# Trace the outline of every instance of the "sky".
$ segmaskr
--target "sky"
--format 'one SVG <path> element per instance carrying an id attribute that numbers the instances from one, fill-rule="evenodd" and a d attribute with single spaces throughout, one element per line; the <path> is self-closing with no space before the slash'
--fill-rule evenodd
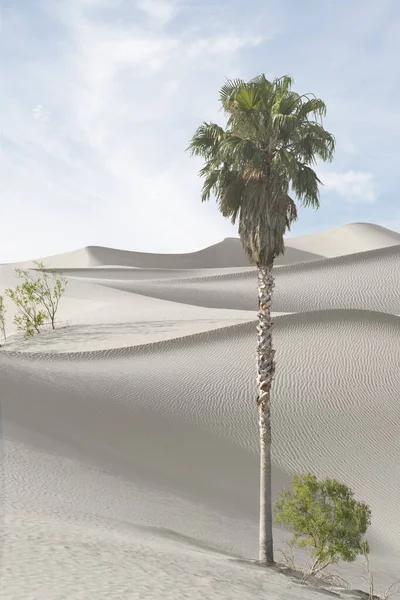
<path id="1" fill-rule="evenodd" d="M 198 175 L 201 163 L 184 152 L 194 131 L 204 121 L 224 122 L 217 95 L 226 78 L 241 77 L 247 80 L 263 72 L 269 78 L 290 74 L 295 80 L 293 89 L 300 93 L 313 92 L 328 104 L 324 126 L 336 136 L 337 149 L 334 163 L 317 166 L 323 184 L 320 210 L 302 209 L 290 235 L 302 235 L 352 222 L 372 222 L 400 231 L 400 206 L 398 192 L 400 121 L 399 101 L 400 2 L 396 0 L 163 0 L 2 0 L 1 188 L 0 263 L 43 257 L 93 245 L 147 252 L 191 252 L 236 235 L 238 229 L 220 215 L 214 201 L 200 202 L 201 181 Z"/>

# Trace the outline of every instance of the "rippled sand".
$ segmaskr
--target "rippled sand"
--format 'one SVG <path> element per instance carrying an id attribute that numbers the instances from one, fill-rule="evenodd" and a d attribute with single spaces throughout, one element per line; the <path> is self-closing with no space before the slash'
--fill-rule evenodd
<path id="1" fill-rule="evenodd" d="M 3 497 L 4 523 L 1 568 L 2 598 L 42 600 L 120 598 L 234 598 L 313 599 L 314 592 L 300 588 L 278 573 L 235 561 L 231 557 L 257 557 L 258 474 L 255 381 L 256 274 L 240 253 L 234 239 L 196 253 L 198 261 L 162 256 L 158 265 L 154 256 L 106 249 L 87 249 L 45 260 L 46 264 L 64 269 L 70 283 L 60 312 L 61 328 L 26 341 L 13 334 L 0 351 L 0 385 L 3 435 Z M 353 224 L 338 230 L 288 240 L 290 264 L 277 267 L 274 305 L 277 372 L 273 396 L 274 462 L 274 495 L 278 494 L 294 472 L 307 470 L 344 480 L 372 507 L 373 519 L 370 536 L 377 583 L 386 584 L 400 576 L 400 235 L 369 224 Z M 340 571 L 356 587 L 363 587 L 361 563 L 340 566 Z M 12 265 L 1 266 L 0 292 L 15 281 Z M 276 550 L 284 546 L 285 532 L 276 530 Z"/>

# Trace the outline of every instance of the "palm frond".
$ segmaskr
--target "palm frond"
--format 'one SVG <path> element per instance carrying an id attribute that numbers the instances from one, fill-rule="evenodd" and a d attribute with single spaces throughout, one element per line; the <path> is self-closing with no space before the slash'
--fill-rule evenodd
<path id="1" fill-rule="evenodd" d="M 289 138 L 291 134 L 295 130 L 298 125 L 296 115 L 290 114 L 284 114 L 278 113 L 272 115 L 271 120 L 271 124 L 275 132 L 277 138 Z"/>
<path id="2" fill-rule="evenodd" d="M 205 176 L 205 180 L 203 184 L 201 195 L 201 201 L 204 202 L 210 199 L 211 193 L 215 190 L 219 180 L 219 170 L 214 170 L 207 173 L 206 171 L 202 170 L 204 172 L 200 172 L 200 175 Z"/>
<path id="3" fill-rule="evenodd" d="M 248 139 L 232 134 L 227 134 L 221 142 L 219 147 L 222 160 L 230 160 L 238 165 L 241 164 L 246 165 L 251 164 L 254 159 L 256 158 L 259 151 L 258 147 L 254 144 L 252 140 Z"/>
<path id="4" fill-rule="evenodd" d="M 335 148 L 335 140 L 334 136 L 323 128 L 323 126 L 316 122 L 305 122 L 298 130 L 293 140 L 291 150 L 301 161 L 306 163 L 315 164 L 315 159 L 320 158 L 321 160 L 330 162 L 333 160 Z"/>
<path id="5" fill-rule="evenodd" d="M 243 87 L 236 93 L 235 100 L 238 105 L 242 110 L 246 110 L 250 111 L 258 108 L 260 102 L 260 98 L 256 88 L 253 86 L 249 86 L 247 87 Z"/>
<path id="6" fill-rule="evenodd" d="M 273 83 L 266 79 L 265 75 L 263 74 L 250 81 L 250 83 L 257 87 L 260 97 L 263 103 L 264 109 L 271 103 L 271 99 L 273 96 L 274 87 Z"/>
<path id="7" fill-rule="evenodd" d="M 227 79 L 225 84 L 221 87 L 220 92 L 220 100 L 224 109 L 228 109 L 229 106 L 237 94 L 242 88 L 246 86 L 246 82 L 238 77 L 234 79 Z"/>
<path id="8" fill-rule="evenodd" d="M 317 160 L 332 161 L 335 149 L 335 137 L 323 128 L 322 119 L 326 113 L 325 103 L 313 94 L 299 95 L 291 89 L 293 80 L 289 75 L 270 81 L 262 74 L 247 82 L 241 79 L 227 79 L 220 91 L 220 100 L 227 117 L 226 128 L 205 121 L 195 132 L 188 149 L 192 155 L 200 157 L 205 161 L 199 173 L 203 180 L 201 198 L 203 202 L 214 196 L 222 215 L 239 222 L 239 233 L 245 250 L 251 261 L 260 264 L 271 264 L 275 257 L 284 251 L 284 235 L 297 218 L 297 208 L 294 197 L 304 206 L 319 207 L 319 189 L 321 182 L 312 167 Z M 293 194 L 293 198 L 288 194 L 290 189 Z"/>
<path id="9" fill-rule="evenodd" d="M 219 200 L 219 205 L 222 215 L 230 217 L 232 224 L 235 224 L 238 215 L 240 211 L 242 197 L 245 187 L 245 183 L 242 178 L 232 173 L 230 181 L 226 187 L 225 193 Z"/>
<path id="10" fill-rule="evenodd" d="M 282 95 L 289 91 L 294 82 L 294 78 L 288 75 L 285 75 L 281 77 L 274 80 L 274 85 L 277 91 Z"/>
<path id="11" fill-rule="evenodd" d="M 319 185 L 321 182 L 314 170 L 304 164 L 299 163 L 298 166 L 297 172 L 292 178 L 291 182 L 293 190 L 303 206 L 318 209 L 320 205 L 319 200 Z"/>
<path id="12" fill-rule="evenodd" d="M 316 117 L 322 117 L 326 116 L 326 107 L 325 103 L 321 99 L 314 97 L 303 102 L 298 112 L 299 119 L 303 119 L 307 117 L 311 113 Z"/>
<path id="13" fill-rule="evenodd" d="M 195 132 L 186 151 L 189 151 L 192 156 L 200 156 L 206 158 L 210 157 L 210 154 L 220 142 L 223 138 L 225 133 L 224 129 L 216 124 L 204 122 Z"/>
<path id="14" fill-rule="evenodd" d="M 297 221 L 298 215 L 298 213 L 296 205 L 292 198 L 288 195 L 286 197 L 286 203 L 284 207 L 283 207 L 285 211 L 286 215 L 286 227 L 287 231 L 291 231 L 291 226 L 293 222 Z"/>
<path id="15" fill-rule="evenodd" d="M 278 97 L 277 101 L 273 107 L 273 111 L 280 114 L 285 115 L 291 115 L 296 108 L 296 107 L 299 102 L 301 97 L 297 93 L 289 91 Z"/>

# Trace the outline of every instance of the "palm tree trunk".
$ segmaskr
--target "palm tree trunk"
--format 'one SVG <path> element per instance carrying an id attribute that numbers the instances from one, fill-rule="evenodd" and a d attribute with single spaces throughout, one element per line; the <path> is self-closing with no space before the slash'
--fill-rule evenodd
<path id="1" fill-rule="evenodd" d="M 259 562 L 269 565 L 274 564 L 273 549 L 272 522 L 271 471 L 271 425 L 270 394 L 272 381 L 275 369 L 274 356 L 275 352 L 272 347 L 272 329 L 271 304 L 274 281 L 272 270 L 272 265 L 266 266 L 258 265 L 258 290 L 259 306 L 257 334 L 257 363 L 258 385 L 259 426 L 260 442 L 260 512 L 259 535 Z"/>

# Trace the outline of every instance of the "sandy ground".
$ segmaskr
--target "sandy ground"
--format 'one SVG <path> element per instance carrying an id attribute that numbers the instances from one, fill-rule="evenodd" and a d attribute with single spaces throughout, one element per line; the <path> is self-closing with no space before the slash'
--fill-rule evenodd
<path id="1" fill-rule="evenodd" d="M 65 273 L 69 281 L 59 314 L 59 328 L 26 341 L 14 332 L 0 350 L 0 382 L 2 429 L 2 517 L 1 598 L 39 600 L 129 598 L 152 599 L 164 598 L 305 600 L 322 595 L 300 586 L 280 573 L 238 560 L 257 557 L 258 476 L 255 365 L 256 273 L 238 250 L 237 240 L 229 239 L 210 248 L 188 255 L 152 255 L 93 247 L 45 259 L 46 264 Z M 400 234 L 370 224 L 355 224 L 287 241 L 291 251 L 276 269 L 275 328 L 277 371 L 273 397 L 273 477 L 275 498 L 294 472 L 310 470 L 320 476 L 336 477 L 349 484 L 372 508 L 373 520 L 369 536 L 377 585 L 384 587 L 400 576 L 400 443 Z M 364 587 L 362 562 L 337 567 L 353 587 Z M 2 265 L 0 269 L 0 292 L 15 284 L 14 265 Z M 288 534 L 275 530 L 277 558 Z"/>

